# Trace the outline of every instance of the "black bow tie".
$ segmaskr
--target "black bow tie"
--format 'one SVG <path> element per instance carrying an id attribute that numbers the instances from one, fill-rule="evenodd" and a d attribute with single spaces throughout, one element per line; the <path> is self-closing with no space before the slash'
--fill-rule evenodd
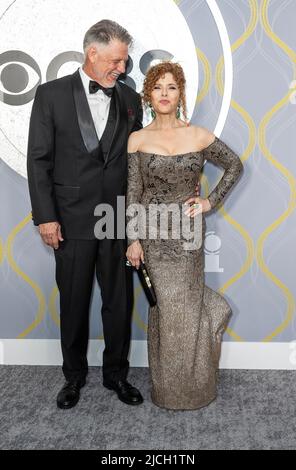
<path id="1" fill-rule="evenodd" d="M 89 86 L 89 93 L 91 94 L 96 93 L 99 89 L 103 91 L 108 97 L 112 97 L 113 92 L 113 88 L 106 88 L 101 85 L 95 81 L 91 80 L 90 79 Z"/>

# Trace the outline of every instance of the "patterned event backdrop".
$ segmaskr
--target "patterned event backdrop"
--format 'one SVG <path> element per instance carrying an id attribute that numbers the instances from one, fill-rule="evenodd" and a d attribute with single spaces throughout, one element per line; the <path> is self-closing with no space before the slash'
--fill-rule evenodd
<path id="1" fill-rule="evenodd" d="M 295 260 L 296 220 L 295 207 L 296 187 L 295 182 L 296 166 L 295 151 L 296 57 L 296 0 L 127 0 L 115 1 L 107 0 L 0 0 L 0 194 L 1 198 L 0 241 L 1 296 L 0 337 L 4 339 L 59 339 L 59 299 L 54 277 L 54 258 L 50 249 L 42 244 L 38 233 L 31 221 L 26 172 L 26 151 L 29 116 L 37 85 L 75 71 L 82 61 L 82 36 L 90 25 L 106 16 L 124 25 L 135 38 L 135 46 L 131 53 L 132 65 L 128 73 L 128 83 L 141 92 L 143 64 L 152 59 L 169 57 L 184 65 L 188 84 L 187 99 L 192 123 L 209 128 L 239 154 L 245 167 L 243 176 L 219 209 L 207 217 L 207 232 L 205 244 L 205 266 L 206 284 L 222 293 L 231 305 L 233 314 L 223 342 L 290 342 L 295 340 Z M 135 305 L 133 315 L 133 340 L 146 340 L 148 305 L 135 275 Z M 99 288 L 95 284 L 90 317 L 92 339 L 103 338 L 100 312 L 101 302 Z M 207 162 L 202 177 L 202 195 L 206 196 L 221 176 L 221 171 Z"/>

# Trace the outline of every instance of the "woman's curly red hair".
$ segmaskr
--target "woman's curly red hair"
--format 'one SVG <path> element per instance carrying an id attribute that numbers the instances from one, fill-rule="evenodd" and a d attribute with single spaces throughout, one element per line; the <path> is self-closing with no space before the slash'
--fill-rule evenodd
<path id="1" fill-rule="evenodd" d="M 143 102 L 145 106 L 149 106 L 151 98 L 151 93 L 158 79 L 162 77 L 167 73 L 171 73 L 175 80 L 180 91 L 180 103 L 185 120 L 187 120 L 187 112 L 185 92 L 185 87 L 186 81 L 183 69 L 180 64 L 169 61 L 164 61 L 160 63 L 150 67 L 147 72 L 145 78 L 143 86 L 142 97 Z"/>

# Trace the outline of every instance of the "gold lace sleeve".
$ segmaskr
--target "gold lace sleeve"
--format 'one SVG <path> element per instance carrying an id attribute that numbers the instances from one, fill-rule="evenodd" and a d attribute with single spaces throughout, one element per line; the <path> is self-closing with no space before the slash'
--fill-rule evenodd
<path id="1" fill-rule="evenodd" d="M 138 221 L 140 208 L 136 209 L 140 204 L 143 191 L 143 181 L 141 172 L 140 159 L 140 155 L 137 151 L 133 153 L 128 153 L 128 176 L 127 185 L 126 208 L 127 236 L 127 241 L 128 245 L 139 239 L 139 225 Z"/>
<path id="2" fill-rule="evenodd" d="M 221 167 L 225 170 L 223 175 L 218 183 L 210 193 L 208 197 L 212 209 L 216 207 L 224 198 L 238 179 L 243 170 L 243 165 L 239 157 L 230 147 L 217 137 L 215 135 L 215 140 L 206 148 L 203 151 L 204 159 L 208 160 L 216 165 Z"/>

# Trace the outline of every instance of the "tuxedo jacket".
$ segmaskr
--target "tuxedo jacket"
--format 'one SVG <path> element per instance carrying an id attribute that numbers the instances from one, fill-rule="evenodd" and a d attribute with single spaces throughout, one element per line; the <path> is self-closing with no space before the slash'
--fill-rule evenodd
<path id="1" fill-rule="evenodd" d="M 130 133 L 141 128 L 143 114 L 140 95 L 125 84 L 117 82 L 111 99 L 110 108 L 105 130 L 100 140 L 98 138 L 80 75 L 78 69 L 74 74 L 40 85 L 37 89 L 31 115 L 29 133 L 27 163 L 29 189 L 31 200 L 33 221 L 35 225 L 48 222 L 57 221 L 61 224 L 63 237 L 71 239 L 95 239 L 94 226 L 98 219 L 94 214 L 95 207 L 100 203 L 110 204 L 114 209 L 116 218 L 116 206 L 117 196 L 125 196 L 127 184 L 127 140 Z"/>

